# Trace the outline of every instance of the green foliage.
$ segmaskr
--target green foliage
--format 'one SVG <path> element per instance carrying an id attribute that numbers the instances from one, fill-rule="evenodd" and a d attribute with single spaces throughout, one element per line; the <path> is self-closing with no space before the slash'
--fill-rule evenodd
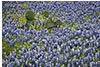
<path id="1" fill-rule="evenodd" d="M 86 20 L 87 22 L 90 18 L 89 14 L 87 17 L 86 15 Z"/>
<path id="2" fill-rule="evenodd" d="M 62 24 L 60 20 L 59 19 L 55 22 L 56 24 L 56 25 L 60 26 Z"/>
<path id="3" fill-rule="evenodd" d="M 41 18 L 41 21 L 42 21 L 42 28 L 47 28 L 47 29 L 51 30 L 57 27 L 57 26 L 60 26 L 62 24 L 61 21 L 59 19 L 56 22 L 52 20 L 52 18 L 51 17 L 49 17 L 49 12 L 48 11 L 44 11 L 44 15 L 39 15 L 39 13 L 38 13 L 36 15 L 31 10 L 29 10 L 26 13 L 25 17 L 26 17 L 26 24 L 25 24 L 25 27 L 27 27 L 28 30 L 29 30 L 30 26 L 32 30 L 34 27 L 36 30 L 40 30 L 40 27 L 39 27 L 36 25 L 36 21 L 35 20 L 39 19 L 37 18 L 38 16 Z M 46 23 L 43 22 L 42 17 L 46 17 L 46 21 L 45 21 Z M 32 28 L 31 26 L 33 26 Z M 49 17 L 49 18 L 48 18 Z"/>
<path id="4" fill-rule="evenodd" d="M 28 30 L 29 30 L 29 29 L 31 25 L 32 24 L 34 25 L 34 22 L 32 23 L 32 21 L 28 21 L 27 19 L 25 26 Z"/>
<path id="5" fill-rule="evenodd" d="M 28 10 L 26 13 L 25 18 L 26 16 L 26 21 L 25 28 L 26 26 L 28 30 L 33 24 L 34 26 L 35 14 L 32 12 L 34 11 Z"/>
<path id="6" fill-rule="evenodd" d="M 28 6 L 25 2 L 23 5 L 24 8 L 28 8 Z"/>
<path id="7" fill-rule="evenodd" d="M 47 29 L 55 28 L 56 26 L 56 25 L 52 20 L 50 17 L 47 22 L 44 24 Z"/>
<path id="8" fill-rule="evenodd" d="M 45 28 L 50 29 L 56 28 L 56 27 L 61 25 L 62 24 L 60 20 L 59 19 L 55 22 L 51 19 L 53 18 L 49 18 L 45 24 L 44 23 Z"/>
<path id="9" fill-rule="evenodd" d="M 36 30 L 40 30 L 40 28 L 37 24 L 35 27 Z"/>
<path id="10" fill-rule="evenodd" d="M 45 17 L 49 17 L 49 12 L 48 11 L 44 11 L 44 15 Z"/>
<path id="11" fill-rule="evenodd" d="M 25 18 L 21 16 L 19 19 L 22 24 L 25 22 Z"/>
<path id="12" fill-rule="evenodd" d="M 100 48 L 98 48 L 98 51 L 100 51 Z"/>
<path id="13" fill-rule="evenodd" d="M 21 28 L 22 27 L 23 29 L 23 25 L 26 21 L 27 20 L 23 17 L 21 15 L 19 19 L 20 22 L 18 27 Z"/>
<path id="14" fill-rule="evenodd" d="M 27 11 L 25 16 L 28 21 L 31 21 L 36 19 L 34 18 L 35 14 L 34 15 L 33 11 L 29 10 Z"/>
<path id="15" fill-rule="evenodd" d="M 14 14 L 13 15 L 15 22 L 17 21 L 17 16 L 18 15 Z"/>
<path id="16" fill-rule="evenodd" d="M 63 55 L 63 52 L 61 50 L 60 54 Z"/>

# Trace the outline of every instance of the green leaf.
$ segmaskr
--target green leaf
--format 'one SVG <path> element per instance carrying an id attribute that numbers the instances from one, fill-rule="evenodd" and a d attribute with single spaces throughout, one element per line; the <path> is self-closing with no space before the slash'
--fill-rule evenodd
<path id="1" fill-rule="evenodd" d="M 35 26 L 35 23 L 33 19 L 32 21 L 26 20 L 25 28 L 26 27 L 29 31 L 30 26 L 32 29 L 32 26 Z"/>
<path id="2" fill-rule="evenodd" d="M 44 11 L 44 15 L 45 17 L 49 17 L 49 12 L 48 11 Z"/>
<path id="3" fill-rule="evenodd" d="M 27 23 L 26 22 L 25 27 L 29 30 L 30 25 Z"/>
<path id="4" fill-rule="evenodd" d="M 45 26 L 47 29 L 51 29 L 56 27 L 56 25 L 52 20 L 50 17 L 45 24 Z"/>
<path id="5" fill-rule="evenodd" d="M 59 19 L 55 22 L 57 26 L 58 24 L 60 26 L 62 24 L 60 20 Z"/>
<path id="6" fill-rule="evenodd" d="M 26 16 L 26 19 L 30 21 L 35 20 L 34 16 L 36 15 L 32 12 L 34 11 L 28 10 L 26 13 L 25 18 Z"/>
<path id="7" fill-rule="evenodd" d="M 21 16 L 19 19 L 21 23 L 24 23 L 26 21 L 24 17 Z"/>
<path id="8" fill-rule="evenodd" d="M 15 22 L 17 21 L 17 16 L 18 15 L 14 14 L 13 15 Z"/>
<path id="9" fill-rule="evenodd" d="M 90 18 L 89 14 L 87 17 L 86 15 L 86 20 L 87 22 Z"/>
<path id="10" fill-rule="evenodd" d="M 56 27 L 61 25 L 62 24 L 60 20 L 59 19 L 55 22 L 53 21 L 51 17 L 50 18 L 49 17 L 47 21 L 44 25 L 47 29 L 51 29 L 56 28 Z"/>
<path id="11" fill-rule="evenodd" d="M 23 5 L 24 8 L 29 8 L 27 4 L 25 2 Z"/>

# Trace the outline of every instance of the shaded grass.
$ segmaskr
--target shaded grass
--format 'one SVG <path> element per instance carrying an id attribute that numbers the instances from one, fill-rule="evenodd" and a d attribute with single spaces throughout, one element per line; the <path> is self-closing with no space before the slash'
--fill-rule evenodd
<path id="1" fill-rule="evenodd" d="M 24 3 L 23 6 L 23 8 L 29 8 L 28 4 Z"/>

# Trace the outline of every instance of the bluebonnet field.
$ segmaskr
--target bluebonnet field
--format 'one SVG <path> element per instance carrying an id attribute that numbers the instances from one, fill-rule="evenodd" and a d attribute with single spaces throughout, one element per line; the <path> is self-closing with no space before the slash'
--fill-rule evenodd
<path id="1" fill-rule="evenodd" d="M 2 12 L 2 66 L 5 67 L 100 67 L 100 1 L 94 1 L 90 2 L 90 1 L 74 2 L 60 1 L 61 2 L 53 1 L 9 1 L 7 2 L 3 1 Z"/>

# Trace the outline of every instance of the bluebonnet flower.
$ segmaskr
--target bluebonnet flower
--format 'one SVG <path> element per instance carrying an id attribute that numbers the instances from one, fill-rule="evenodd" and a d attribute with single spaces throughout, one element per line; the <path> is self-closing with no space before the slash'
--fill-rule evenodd
<path id="1" fill-rule="evenodd" d="M 2 49 L 4 52 L 5 48 L 5 47 L 3 47 Z"/>
<path id="2" fill-rule="evenodd" d="M 14 47 L 14 43 L 12 43 L 11 42 L 10 47 Z"/>

